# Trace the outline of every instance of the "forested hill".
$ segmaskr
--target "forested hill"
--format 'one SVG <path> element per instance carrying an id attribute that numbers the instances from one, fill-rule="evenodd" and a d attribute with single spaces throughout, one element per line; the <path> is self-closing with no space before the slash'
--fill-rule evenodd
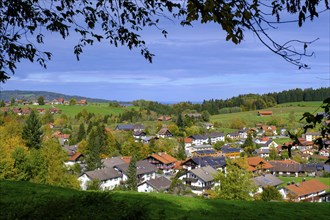
<path id="1" fill-rule="evenodd" d="M 298 89 L 287 90 L 279 92 L 268 93 L 263 95 L 255 94 L 251 94 L 241 95 L 224 100 L 213 99 L 211 100 L 204 100 L 201 106 L 201 111 L 207 111 L 211 114 L 217 114 L 234 112 L 254 110 L 269 108 L 278 104 L 286 103 L 291 102 L 314 101 L 322 101 L 329 97 L 330 97 L 330 88 L 325 88 L 311 89 L 313 88 L 305 89 L 300 89 L 296 88 Z"/>
<path id="2" fill-rule="evenodd" d="M 19 100 L 24 100 L 28 101 L 37 100 L 40 96 L 44 97 L 45 100 L 49 100 L 50 101 L 55 99 L 56 98 L 64 98 L 65 100 L 69 100 L 73 98 L 77 100 L 85 99 L 89 102 L 96 102 L 101 103 L 106 102 L 110 102 L 109 100 L 93 98 L 84 97 L 80 96 L 74 96 L 51 92 L 43 91 L 32 91 L 12 90 L 4 90 L 6 91 L 1 91 L 0 96 L 0 100 L 6 101 L 10 101 L 13 98 Z"/>

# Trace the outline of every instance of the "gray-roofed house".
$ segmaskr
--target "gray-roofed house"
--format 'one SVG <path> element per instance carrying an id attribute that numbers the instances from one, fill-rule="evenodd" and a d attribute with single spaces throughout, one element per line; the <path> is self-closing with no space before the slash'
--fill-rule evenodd
<path id="1" fill-rule="evenodd" d="M 155 165 L 151 164 L 146 160 L 141 160 L 136 162 L 136 169 L 137 167 L 136 174 L 138 179 L 138 183 L 141 183 L 148 180 L 153 179 L 157 176 L 156 175 L 157 168 Z M 121 180 L 126 181 L 128 178 L 127 173 L 129 164 L 125 163 L 126 164 L 120 164 L 115 166 L 114 168 L 123 175 L 123 179 Z"/>
<path id="2" fill-rule="evenodd" d="M 254 178 L 253 179 L 254 183 L 256 184 L 258 188 L 257 193 L 262 193 L 263 189 L 268 186 L 271 186 L 276 188 L 281 184 L 284 182 L 275 176 L 271 174 L 266 174 L 264 175 L 258 176 Z"/>
<path id="3" fill-rule="evenodd" d="M 206 166 L 204 167 L 197 168 L 189 171 L 184 175 L 180 177 L 185 183 L 187 185 L 191 188 L 193 193 L 200 195 L 204 194 L 206 189 L 210 189 L 215 185 L 214 180 L 214 176 L 217 172 L 217 170 L 210 166 Z"/>
<path id="4" fill-rule="evenodd" d="M 203 150 L 213 150 L 213 149 L 212 145 L 202 144 L 198 144 L 200 145 L 194 145 L 187 147 L 185 147 L 186 152 L 187 156 L 192 156 L 193 152 Z"/>
<path id="5" fill-rule="evenodd" d="M 88 171 L 82 174 L 78 179 L 79 183 L 80 181 L 80 186 L 82 190 L 87 190 L 88 187 L 88 183 L 94 180 L 99 180 L 100 182 L 100 189 L 105 190 L 110 190 L 119 185 L 122 179 L 122 174 L 113 168 L 102 168 L 104 169 L 99 169 L 91 171 Z"/>
<path id="6" fill-rule="evenodd" d="M 261 149 L 257 149 L 254 151 L 254 155 L 255 153 L 256 155 L 261 157 L 264 158 L 269 157 L 270 150 L 269 149 L 265 149 L 259 148 Z"/>
<path id="7" fill-rule="evenodd" d="M 213 144 L 219 141 L 225 141 L 225 137 L 224 133 L 218 132 L 212 132 L 208 134 L 209 139 L 210 137 L 211 144 Z"/>
<path id="8" fill-rule="evenodd" d="M 115 130 L 133 131 L 135 132 L 139 131 L 143 131 L 145 129 L 144 125 L 138 124 L 118 124 L 115 128 Z"/>
<path id="9" fill-rule="evenodd" d="M 104 167 L 112 168 L 116 166 L 121 164 L 125 164 L 126 163 L 122 158 L 121 156 L 116 156 L 118 157 L 106 158 L 101 160 Z"/>
<path id="10" fill-rule="evenodd" d="M 208 144 L 209 143 L 209 139 L 208 136 L 199 134 L 194 134 L 196 135 L 192 135 L 188 137 L 192 139 L 192 143 L 193 145 L 197 145 Z"/>
<path id="11" fill-rule="evenodd" d="M 153 179 L 151 179 L 142 183 L 138 185 L 138 192 L 167 192 L 171 184 L 171 181 L 165 177 L 163 176 Z"/>
<path id="12" fill-rule="evenodd" d="M 193 157 L 187 160 L 183 163 L 182 164 L 183 168 L 187 170 L 191 170 L 197 168 L 208 166 L 210 166 L 218 170 L 222 170 L 225 168 L 226 164 L 226 162 L 225 157 L 218 157 L 207 156 L 203 157 Z"/>

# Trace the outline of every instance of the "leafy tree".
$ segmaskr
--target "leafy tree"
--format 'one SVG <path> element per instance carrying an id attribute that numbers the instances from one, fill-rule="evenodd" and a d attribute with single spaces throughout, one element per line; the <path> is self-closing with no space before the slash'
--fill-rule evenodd
<path id="1" fill-rule="evenodd" d="M 28 180 L 30 179 L 29 166 L 26 150 L 22 147 L 16 147 L 12 154 L 12 157 L 14 161 L 13 170 L 13 174 L 14 172 L 13 178 L 16 180 Z"/>
<path id="2" fill-rule="evenodd" d="M 205 111 L 202 112 L 202 117 L 203 121 L 208 122 L 210 119 L 210 113 L 209 112 L 205 110 Z"/>
<path id="3" fill-rule="evenodd" d="M 76 101 L 77 102 L 75 98 L 71 98 L 73 99 L 70 99 L 69 105 L 71 106 L 76 105 Z"/>
<path id="4" fill-rule="evenodd" d="M 276 188 L 272 186 L 266 186 L 263 190 L 263 192 L 261 194 L 261 199 L 264 201 L 269 201 L 273 200 L 280 201 L 283 199 L 282 196 Z"/>
<path id="5" fill-rule="evenodd" d="M 179 144 L 177 151 L 176 156 L 177 159 L 182 160 L 186 159 L 187 156 L 186 155 L 185 149 L 184 138 L 181 138 Z"/>
<path id="6" fill-rule="evenodd" d="M 0 102 L 0 108 L 3 107 L 5 107 L 5 103 L 2 99 Z"/>
<path id="7" fill-rule="evenodd" d="M 51 114 L 50 110 L 46 110 L 45 113 L 41 118 L 42 123 L 44 124 L 53 123 L 54 121 L 54 117 L 52 113 Z"/>
<path id="8" fill-rule="evenodd" d="M 41 128 L 41 124 L 35 112 L 36 111 L 31 111 L 31 112 L 25 123 L 24 127 L 23 125 L 22 137 L 25 142 L 27 147 L 32 148 L 39 149 L 41 145 L 41 137 L 42 133 Z"/>
<path id="9" fill-rule="evenodd" d="M 14 106 L 16 102 L 14 98 L 11 98 L 10 103 L 11 106 Z M 0 73 L 1 74 L 1 73 Z M 1 76 L 1 75 L 0 76 Z"/>
<path id="10" fill-rule="evenodd" d="M 39 105 L 45 105 L 44 97 L 43 96 L 39 96 L 37 101 Z"/>
<path id="11" fill-rule="evenodd" d="M 251 181 L 252 173 L 247 171 L 236 165 L 233 161 L 227 162 L 226 173 L 221 172 L 223 171 L 218 171 L 214 178 L 214 180 L 218 185 L 214 187 L 214 188 L 211 192 L 211 196 L 215 198 L 219 198 L 233 200 L 252 200 L 250 193 L 255 192 L 256 188 L 255 184 Z"/>
<path id="12" fill-rule="evenodd" d="M 276 148 L 274 147 L 270 147 L 269 150 L 269 159 L 271 160 L 275 160 L 279 159 L 278 152 Z"/>
<path id="13" fill-rule="evenodd" d="M 136 163 L 137 160 L 135 156 L 132 156 L 131 160 L 128 167 L 127 174 L 128 179 L 127 179 L 126 183 L 127 189 L 133 191 L 137 191 L 137 173 L 136 175 L 137 170 Z"/>

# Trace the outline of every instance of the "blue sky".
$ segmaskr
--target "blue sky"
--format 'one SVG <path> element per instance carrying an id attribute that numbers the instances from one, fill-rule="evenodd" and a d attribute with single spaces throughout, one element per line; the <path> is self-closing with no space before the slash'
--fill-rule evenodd
<path id="1" fill-rule="evenodd" d="M 241 94 L 252 93 L 262 94 L 296 88 L 317 88 L 330 86 L 330 45 L 329 41 L 330 35 L 329 23 L 330 15 L 329 11 L 322 14 L 312 23 L 308 21 L 299 29 L 297 23 L 281 25 L 278 29 L 269 31 L 270 35 L 280 42 L 293 39 L 310 41 L 316 38 L 321 38 L 310 46 L 308 50 L 316 52 L 313 57 L 303 60 L 312 67 L 308 70 L 300 70 L 296 67 L 286 62 L 280 57 L 272 53 L 258 41 L 257 37 L 250 32 L 245 32 L 245 39 L 239 46 L 226 41 L 224 32 L 215 24 L 196 24 L 192 27 L 181 27 L 178 22 L 167 21 L 162 24 L 169 34 L 165 39 L 158 30 L 147 30 L 142 33 L 148 47 L 155 55 L 152 65 L 139 54 L 139 50 L 130 50 L 124 47 L 116 48 L 105 43 L 98 43 L 91 47 L 86 47 L 78 62 L 73 53 L 73 46 L 78 40 L 73 36 L 64 41 L 55 34 L 46 34 L 45 48 L 53 53 L 52 61 L 48 62 L 46 70 L 35 63 L 23 62 L 19 64 L 15 75 L 2 86 L 2 90 L 28 90 L 49 91 L 111 100 L 128 101 L 139 99 L 159 101 L 201 101 L 205 99 L 224 99 Z"/>

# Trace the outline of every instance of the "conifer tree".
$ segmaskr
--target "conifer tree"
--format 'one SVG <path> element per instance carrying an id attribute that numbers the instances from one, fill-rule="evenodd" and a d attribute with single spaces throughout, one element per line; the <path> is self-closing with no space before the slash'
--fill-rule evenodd
<path id="1" fill-rule="evenodd" d="M 97 128 L 95 127 L 94 126 L 88 136 L 87 140 L 86 153 L 86 158 L 87 170 L 93 170 L 99 168 L 101 168 L 102 165 L 100 155 L 101 151 L 101 147 L 100 140 L 99 136 L 97 132 Z"/>
<path id="2" fill-rule="evenodd" d="M 183 130 L 184 126 L 184 122 L 183 121 L 182 116 L 179 112 L 178 116 L 176 124 L 177 124 L 177 126 L 181 129 L 179 130 Z"/>
<path id="3" fill-rule="evenodd" d="M 42 133 L 41 128 L 41 124 L 35 112 L 33 111 L 31 111 L 31 112 L 25 123 L 25 124 L 23 128 L 22 137 L 25 142 L 27 147 L 32 148 L 39 149 L 41 145 L 41 137 Z"/>
<path id="4" fill-rule="evenodd" d="M 81 123 L 79 127 L 79 130 L 77 136 L 77 141 L 78 143 L 85 138 L 86 132 L 85 133 L 85 128 L 83 123 Z"/>
<path id="5" fill-rule="evenodd" d="M 136 172 L 137 168 L 136 165 L 136 156 L 132 156 L 132 158 L 128 167 L 127 174 L 128 178 L 126 182 L 127 189 L 133 191 L 137 191 L 137 177 Z"/>

